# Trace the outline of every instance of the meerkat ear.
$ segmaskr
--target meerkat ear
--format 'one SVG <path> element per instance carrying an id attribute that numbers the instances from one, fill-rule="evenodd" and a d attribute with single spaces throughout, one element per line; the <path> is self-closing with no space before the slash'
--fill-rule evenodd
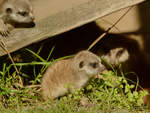
<path id="1" fill-rule="evenodd" d="M 83 68 L 84 64 L 84 61 L 80 61 L 82 62 L 79 62 L 79 68 Z"/>
<path id="2" fill-rule="evenodd" d="M 5 10 L 7 14 L 11 14 L 13 12 L 12 8 L 8 7 L 9 8 L 5 8 L 7 9 Z"/>

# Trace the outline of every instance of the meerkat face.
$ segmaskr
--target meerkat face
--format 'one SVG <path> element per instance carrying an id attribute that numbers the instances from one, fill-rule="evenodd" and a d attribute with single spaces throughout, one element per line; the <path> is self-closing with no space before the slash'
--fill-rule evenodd
<path id="1" fill-rule="evenodd" d="M 130 56 L 128 51 L 126 50 L 128 49 L 123 48 L 119 47 L 121 48 L 116 48 L 111 50 L 105 55 L 102 56 L 110 63 L 113 64 L 113 65 L 119 63 L 117 62 L 121 63 L 126 62 L 129 58 Z"/>
<path id="2" fill-rule="evenodd" d="M 79 62 L 79 69 L 80 71 L 84 71 L 87 75 L 91 76 L 96 75 L 99 73 L 101 68 L 100 63 L 101 62 L 97 61 L 92 60 L 94 61 L 83 60 Z"/>
<path id="3" fill-rule="evenodd" d="M 28 0 L 7 0 L 4 5 L 3 8 L 4 6 L 4 10 L 6 14 L 8 17 L 8 21 L 16 23 L 32 23 L 34 19 L 33 12 L 31 4 Z"/>
<path id="4" fill-rule="evenodd" d="M 99 57 L 92 53 L 88 51 L 83 51 L 79 52 L 75 57 L 74 60 L 76 66 L 76 70 L 77 70 L 81 72 L 83 72 L 89 76 L 89 77 L 95 75 L 99 74 L 104 68 L 104 67 L 101 63 L 101 61 Z"/>

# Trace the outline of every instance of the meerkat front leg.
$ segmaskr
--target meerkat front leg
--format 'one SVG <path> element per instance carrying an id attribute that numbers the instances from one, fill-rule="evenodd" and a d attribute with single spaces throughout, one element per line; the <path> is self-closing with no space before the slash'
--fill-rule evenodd
<path id="1" fill-rule="evenodd" d="M 5 37 L 9 35 L 9 28 L 7 24 L 6 25 L 2 19 L 0 19 L 0 35 L 4 36 Z"/>

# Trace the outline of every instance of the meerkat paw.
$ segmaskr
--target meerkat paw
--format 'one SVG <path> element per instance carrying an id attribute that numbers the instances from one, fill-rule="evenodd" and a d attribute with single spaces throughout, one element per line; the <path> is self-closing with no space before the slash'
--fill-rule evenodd
<path id="1" fill-rule="evenodd" d="M 7 37 L 10 33 L 10 32 L 7 26 L 4 27 L 0 26 L 0 35 L 1 35 L 5 37 Z"/>
<path id="2" fill-rule="evenodd" d="M 8 26 L 5 24 L 4 23 L 1 19 L 0 21 L 0 35 L 4 36 L 5 37 L 9 35 L 10 33 Z"/>

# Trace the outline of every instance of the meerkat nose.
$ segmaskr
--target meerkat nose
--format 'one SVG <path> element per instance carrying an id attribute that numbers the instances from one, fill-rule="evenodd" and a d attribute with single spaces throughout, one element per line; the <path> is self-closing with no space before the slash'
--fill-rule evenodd
<path id="1" fill-rule="evenodd" d="M 105 66 L 101 64 L 98 72 L 99 74 L 103 72 L 106 68 Z"/>
<path id="2" fill-rule="evenodd" d="M 33 16 L 31 16 L 31 19 L 34 20 L 36 18 Z"/>
<path id="3" fill-rule="evenodd" d="M 29 13 L 30 17 L 32 20 L 32 22 L 35 18 L 31 12 L 30 15 Z"/>

